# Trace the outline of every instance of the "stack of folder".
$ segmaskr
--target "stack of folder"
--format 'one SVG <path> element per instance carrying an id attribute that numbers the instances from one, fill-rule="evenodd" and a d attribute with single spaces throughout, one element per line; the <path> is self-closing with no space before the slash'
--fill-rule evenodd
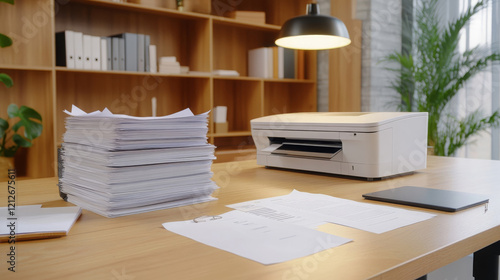
<path id="1" fill-rule="evenodd" d="M 284 48 L 276 46 L 272 46 L 270 47 L 262 47 L 254 49 L 250 49 L 248 52 L 248 76 L 252 77 L 281 79 L 285 78 L 290 79 L 305 79 L 304 67 L 305 59 L 305 54 L 304 50 L 297 50 Z"/>
<path id="2" fill-rule="evenodd" d="M 122 33 L 104 37 L 94 36 L 71 30 L 67 30 L 56 33 L 56 65 L 66 67 L 70 69 L 101 70 L 105 70 L 109 71 L 113 70 L 143 72 L 156 72 L 156 46 L 150 43 L 150 35 L 131 33 Z"/>
<path id="3" fill-rule="evenodd" d="M 67 195 L 67 200 L 83 208 L 107 217 L 114 217 L 210 201 L 215 199 L 210 195 L 218 188 L 212 180 L 211 164 L 214 159 L 214 146 L 207 143 L 208 121 L 208 113 L 193 115 L 189 109 L 171 115 L 160 117 L 135 117 L 113 114 L 106 109 L 88 114 L 73 106 L 72 112 L 67 112 L 70 116 L 66 118 L 66 131 L 63 137 L 62 151 L 63 171 L 60 182 L 61 192 Z"/>

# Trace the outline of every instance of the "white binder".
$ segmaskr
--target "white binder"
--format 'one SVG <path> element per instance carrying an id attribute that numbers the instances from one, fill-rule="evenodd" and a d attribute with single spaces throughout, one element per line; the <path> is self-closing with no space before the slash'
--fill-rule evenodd
<path id="1" fill-rule="evenodd" d="M 107 46 L 107 41 L 105 37 L 101 38 L 99 38 L 100 40 L 100 45 L 101 63 L 101 70 L 108 70 L 107 65 L 108 65 Z"/>
<path id="2" fill-rule="evenodd" d="M 118 48 L 119 54 L 118 58 L 119 62 L 119 70 L 121 71 L 125 71 L 126 69 L 126 56 L 125 39 L 121 38 L 118 38 L 119 47 Z"/>
<path id="3" fill-rule="evenodd" d="M 137 61 L 138 65 L 137 70 L 139 72 L 144 72 L 145 70 L 145 35 L 143 34 L 137 34 Z"/>
<path id="4" fill-rule="evenodd" d="M 101 70 L 101 41 L 100 37 L 96 36 L 91 36 L 91 60 L 92 58 L 91 65 L 91 69 L 94 70 Z"/>
<path id="5" fill-rule="evenodd" d="M 62 34 L 63 34 L 64 39 L 64 43 L 65 63 L 67 68 L 71 68 L 71 69 L 75 68 L 75 59 L 74 38 L 74 32 L 69 30 L 65 30 Z"/>
<path id="6" fill-rule="evenodd" d="M 91 35 L 85 35 L 84 33 L 83 38 L 83 69 L 91 70 L 92 68 L 92 42 Z"/>
<path id="7" fill-rule="evenodd" d="M 120 68 L 119 63 L 120 65 L 119 58 L 119 38 L 115 37 L 113 37 L 112 40 L 112 70 L 120 70 Z"/>
<path id="8" fill-rule="evenodd" d="M 156 56 L 157 58 L 156 51 L 156 45 L 151 45 L 149 46 L 149 50 L 150 72 L 153 73 L 157 73 L 157 65 Z"/>
<path id="9" fill-rule="evenodd" d="M 83 69 L 83 33 L 81 32 L 75 32 L 73 33 L 74 37 L 74 42 L 75 68 L 78 69 Z"/>

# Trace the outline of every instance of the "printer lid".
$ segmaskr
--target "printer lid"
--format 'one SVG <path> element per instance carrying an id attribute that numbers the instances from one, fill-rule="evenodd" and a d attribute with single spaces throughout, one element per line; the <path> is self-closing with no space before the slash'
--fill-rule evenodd
<path id="1" fill-rule="evenodd" d="M 415 117 L 427 117 L 427 112 L 307 112 L 305 113 L 295 113 L 281 114 L 262 117 L 251 120 L 252 129 L 294 130 L 299 130 L 330 131 L 334 129 L 349 130 L 378 130 L 382 125 L 397 121 Z"/>

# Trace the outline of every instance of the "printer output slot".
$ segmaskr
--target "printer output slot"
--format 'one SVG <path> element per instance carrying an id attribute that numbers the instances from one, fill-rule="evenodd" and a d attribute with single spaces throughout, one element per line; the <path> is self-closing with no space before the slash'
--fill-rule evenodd
<path id="1" fill-rule="evenodd" d="M 297 139 L 275 138 L 271 138 L 271 144 L 278 145 L 276 144 L 280 145 L 270 153 L 273 154 L 277 154 L 291 156 L 311 157 L 318 158 L 330 159 L 342 150 L 342 143 L 339 141 L 332 141 L 310 140 Z"/>

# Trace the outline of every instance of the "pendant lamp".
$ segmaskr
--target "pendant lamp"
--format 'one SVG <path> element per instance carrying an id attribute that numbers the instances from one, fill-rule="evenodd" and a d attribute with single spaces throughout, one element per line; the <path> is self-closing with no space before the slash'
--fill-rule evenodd
<path id="1" fill-rule="evenodd" d="M 290 19 L 284 23 L 280 31 L 278 39 L 275 41 L 276 45 L 286 48 L 309 50 L 319 50 L 337 48 L 345 46 L 351 43 L 347 29 L 344 23 L 340 20 L 334 17 L 319 14 L 319 7 L 317 3 L 307 4 L 307 14 L 302 16 L 295 17 Z"/>

